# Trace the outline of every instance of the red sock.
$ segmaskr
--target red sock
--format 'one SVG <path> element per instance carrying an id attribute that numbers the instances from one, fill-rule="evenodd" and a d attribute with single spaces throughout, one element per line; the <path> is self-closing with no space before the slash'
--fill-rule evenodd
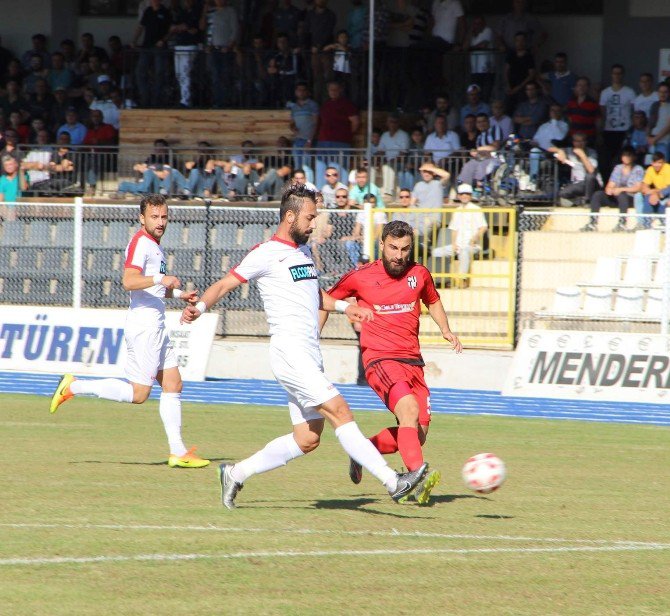
<path id="1" fill-rule="evenodd" d="M 422 451 L 418 435 L 418 429 L 410 427 L 399 427 L 397 431 L 398 449 L 405 465 L 410 472 L 417 469 L 424 463 Z"/>
<path id="2" fill-rule="evenodd" d="M 393 427 L 384 429 L 374 436 L 370 438 L 370 440 L 375 448 L 382 454 L 390 454 L 398 451 L 398 427 Z"/>

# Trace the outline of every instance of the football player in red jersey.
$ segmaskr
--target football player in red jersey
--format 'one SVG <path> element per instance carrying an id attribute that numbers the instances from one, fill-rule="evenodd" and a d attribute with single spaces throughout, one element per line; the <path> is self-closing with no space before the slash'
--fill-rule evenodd
<path id="1" fill-rule="evenodd" d="M 374 319 L 363 324 L 360 340 L 367 382 L 396 417 L 397 426 L 386 428 L 370 439 L 377 449 L 383 454 L 399 452 L 408 471 L 419 467 L 424 463 L 421 445 L 425 442 L 430 422 L 430 393 L 424 379 L 422 358 L 418 338 L 421 307 L 423 301 L 446 341 L 451 343 L 457 354 L 463 350 L 459 337 L 450 330 L 448 319 L 428 268 L 412 261 L 414 234 L 413 228 L 405 222 L 397 220 L 384 225 L 380 242 L 381 258 L 346 274 L 328 292 L 337 299 L 355 298 L 359 305 L 374 311 Z M 414 496 L 419 504 L 427 504 L 432 490 L 441 478 L 438 470 L 432 470 L 415 490 Z M 362 468 L 354 461 L 350 462 L 350 477 L 355 484 L 361 482 Z M 325 324 L 328 314 L 321 312 L 321 325 Z"/>

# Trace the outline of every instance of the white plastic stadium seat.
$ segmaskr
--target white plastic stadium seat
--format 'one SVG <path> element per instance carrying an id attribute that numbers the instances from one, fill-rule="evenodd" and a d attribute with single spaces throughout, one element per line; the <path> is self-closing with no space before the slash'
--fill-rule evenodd
<path id="1" fill-rule="evenodd" d="M 653 281 L 656 284 L 663 284 L 664 282 L 666 267 L 665 257 L 662 254 L 657 262 L 655 267 Z"/>
<path id="2" fill-rule="evenodd" d="M 644 293 L 642 289 L 636 288 L 622 288 L 617 291 L 614 308 L 614 313 L 618 315 L 638 315 L 642 313 Z"/>
<path id="3" fill-rule="evenodd" d="M 592 283 L 604 285 L 613 284 L 621 281 L 621 260 L 617 257 L 598 257 L 594 274 L 592 279 Z"/>
<path id="4" fill-rule="evenodd" d="M 583 312 L 588 315 L 599 315 L 611 313 L 612 295 L 612 289 L 607 287 L 593 287 L 587 289 L 584 303 Z"/>
<path id="5" fill-rule="evenodd" d="M 645 316 L 655 319 L 660 318 L 662 309 L 662 301 L 663 289 L 650 289 L 647 295 L 646 307 L 644 312 Z"/>
<path id="6" fill-rule="evenodd" d="M 631 254 L 637 256 L 654 256 L 659 254 L 661 250 L 661 231 L 658 229 L 648 229 L 644 230 L 639 230 L 635 232 L 634 245 L 633 250 Z"/>
<path id="7" fill-rule="evenodd" d="M 558 287 L 555 291 L 553 307 L 553 311 L 557 313 L 572 313 L 576 312 L 580 309 L 581 299 L 581 289 L 575 286 Z"/>
<path id="8" fill-rule="evenodd" d="M 628 284 L 638 284 L 642 286 L 650 284 L 651 280 L 652 260 L 647 256 L 630 256 L 626 262 L 624 281 Z"/>

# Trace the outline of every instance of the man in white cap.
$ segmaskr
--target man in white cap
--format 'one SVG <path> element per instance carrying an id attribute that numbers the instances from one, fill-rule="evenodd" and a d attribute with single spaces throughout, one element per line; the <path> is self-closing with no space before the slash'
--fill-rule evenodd
<path id="1" fill-rule="evenodd" d="M 488 228 L 486 219 L 479 206 L 472 202 L 472 186 L 468 184 L 460 184 L 457 190 L 459 205 L 458 210 L 453 214 L 449 227 L 451 231 L 451 243 L 445 246 L 435 247 L 432 252 L 432 257 L 458 257 L 461 278 L 459 286 L 465 287 L 469 286 L 469 279 L 465 276 L 469 273 L 472 257 L 482 250 L 481 241 Z"/>

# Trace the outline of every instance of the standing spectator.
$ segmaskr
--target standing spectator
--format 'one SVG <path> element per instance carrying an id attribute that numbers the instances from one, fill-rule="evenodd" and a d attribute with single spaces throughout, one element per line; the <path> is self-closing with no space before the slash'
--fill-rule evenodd
<path id="1" fill-rule="evenodd" d="M 61 41 L 59 48 L 64 58 L 64 67 L 76 74 L 79 65 L 77 58 L 76 48 L 74 42 L 70 39 L 65 39 Z"/>
<path id="2" fill-rule="evenodd" d="M 633 102 L 636 96 L 634 91 L 623 83 L 624 75 L 624 67 L 619 64 L 613 64 L 611 72 L 612 85 L 601 92 L 600 99 L 601 113 L 604 119 L 602 159 L 600 167 L 604 174 L 609 175 L 614 159 L 620 151 L 631 124 L 633 107 Z"/>
<path id="3" fill-rule="evenodd" d="M 470 62 L 471 78 L 473 82 L 480 87 L 483 100 L 489 100 L 494 83 L 496 70 L 495 61 L 495 56 L 491 51 L 494 47 L 494 38 L 493 31 L 487 25 L 483 15 L 474 15 L 471 26 L 466 38 L 465 48 L 470 52 Z"/>
<path id="4" fill-rule="evenodd" d="M 648 125 L 646 116 L 643 111 L 633 111 L 632 125 L 627 134 L 625 144 L 633 148 L 636 154 L 637 162 L 643 165 L 647 156 L 648 148 Z"/>
<path id="5" fill-rule="evenodd" d="M 403 172 L 401 166 L 404 157 L 409 149 L 410 141 L 408 133 L 400 128 L 400 119 L 398 115 L 390 113 L 387 117 L 387 130 L 381 134 L 378 149 L 376 154 L 383 157 L 382 172 L 382 190 L 385 195 L 393 195 L 396 183 L 396 175 Z"/>
<path id="6" fill-rule="evenodd" d="M 115 74 L 115 79 L 118 81 L 124 72 L 124 49 L 120 37 L 116 35 L 113 35 L 108 38 L 109 58 L 109 63 Z"/>
<path id="7" fill-rule="evenodd" d="M 545 30 L 536 18 L 526 12 L 526 4 L 525 0 L 512 0 L 512 12 L 503 16 L 498 27 L 498 31 L 500 46 L 502 50 L 512 50 L 515 46 L 515 37 L 517 33 L 522 32 L 526 34 L 527 40 L 532 49 L 536 51 L 543 45 L 547 38 L 547 34 Z"/>
<path id="8" fill-rule="evenodd" d="M 411 205 L 423 209 L 440 209 L 444 207 L 444 190 L 450 179 L 450 174 L 441 168 L 429 163 L 423 163 L 419 169 L 421 178 L 415 185 L 412 191 Z M 431 242 L 433 226 L 441 224 L 442 215 L 438 213 L 431 214 L 419 213 L 420 221 L 417 226 L 419 235 L 423 243 Z"/>
<path id="9" fill-rule="evenodd" d="M 596 129 L 600 116 L 600 108 L 597 101 L 589 95 L 590 81 L 587 77 L 579 77 L 576 82 L 573 96 L 569 100 L 566 107 L 566 114 L 569 126 L 569 135 L 580 133 L 586 136 L 590 144 L 595 143 Z"/>
<path id="10" fill-rule="evenodd" d="M 530 82 L 525 87 L 526 100 L 517 106 L 514 117 L 514 121 L 518 126 L 518 135 L 523 139 L 529 140 L 533 138 L 537 130 L 547 117 L 547 105 L 539 96 L 539 88 L 535 82 Z"/>
<path id="11" fill-rule="evenodd" d="M 449 156 L 461 147 L 461 143 L 458 134 L 454 131 L 447 130 L 446 119 L 442 116 L 438 116 L 435 121 L 435 131 L 427 136 L 424 148 L 425 153 L 431 156 L 434 163 L 438 166 L 444 166 Z"/>
<path id="12" fill-rule="evenodd" d="M 364 44 L 365 32 L 368 27 L 368 9 L 364 5 L 363 0 L 352 0 L 352 7 L 349 12 L 347 22 L 347 29 L 350 39 L 350 43 L 353 49 L 357 50 L 361 50 Z"/>
<path id="13" fill-rule="evenodd" d="M 20 167 L 20 164 L 15 157 L 8 155 L 2 155 L 0 159 L 2 166 L 2 173 L 0 176 L 0 202 L 5 204 L 0 211 L 0 216 L 7 220 L 13 220 L 17 217 L 15 213 L 16 207 L 14 204 L 22 195 L 23 191 L 27 190 L 28 185 L 26 175 Z"/>
<path id="14" fill-rule="evenodd" d="M 53 94 L 54 98 L 54 102 L 51 109 L 51 114 L 47 122 L 51 131 L 55 133 L 60 126 L 65 123 L 65 118 L 67 111 L 71 106 L 71 103 L 67 96 L 66 88 L 60 86 L 55 89 Z"/>
<path id="15" fill-rule="evenodd" d="M 464 151 L 469 151 L 476 148 L 476 141 L 478 134 L 476 127 L 476 116 L 473 114 L 467 114 L 463 121 L 461 130 L 459 136 L 461 147 Z"/>
<path id="16" fill-rule="evenodd" d="M 349 94 L 351 90 L 351 48 L 349 44 L 349 37 L 346 30 L 341 30 L 337 33 L 335 42 L 331 44 L 324 46 L 323 52 L 332 54 L 332 73 L 333 79 L 343 84 L 344 89 L 346 94 Z"/>
<path id="17" fill-rule="evenodd" d="M 87 194 L 95 194 L 98 178 L 101 172 L 111 169 L 111 153 L 108 147 L 106 150 L 104 146 L 115 146 L 118 141 L 118 134 L 116 129 L 110 124 L 104 122 L 103 113 L 98 109 L 93 109 L 90 114 L 90 125 L 84 137 L 83 144 L 90 147 L 90 151 L 93 155 L 87 157 L 89 163 L 85 170 L 86 174 Z M 103 146 L 102 148 L 96 148 L 96 146 Z"/>
<path id="18" fill-rule="evenodd" d="M 183 0 L 173 14 L 173 24 L 171 30 L 174 47 L 174 59 L 175 73 L 180 89 L 180 106 L 189 109 L 192 105 L 192 80 L 191 76 L 202 33 L 200 25 L 202 10 L 197 0 Z"/>
<path id="19" fill-rule="evenodd" d="M 201 29 L 206 31 L 207 57 L 207 65 L 211 80 L 213 97 L 213 106 L 218 109 L 232 104 L 233 78 L 235 55 L 233 49 L 237 41 L 238 35 L 238 18 L 236 10 L 229 4 L 228 0 L 215 0 L 215 5 L 202 14 Z"/>
<path id="20" fill-rule="evenodd" d="M 163 88 L 166 74 L 167 62 L 165 47 L 170 32 L 171 18 L 170 10 L 161 5 L 160 0 L 151 0 L 150 4 L 145 10 L 134 34 L 132 46 L 137 47 L 141 37 L 143 38 L 136 69 L 136 78 L 141 107 L 158 106 L 163 99 Z"/>
<path id="21" fill-rule="evenodd" d="M 425 109 L 423 113 L 424 134 L 429 134 L 434 131 L 435 118 L 439 115 L 444 116 L 447 120 L 447 126 L 449 130 L 456 130 L 460 123 L 459 119 L 459 115 L 454 107 L 450 103 L 449 95 L 445 92 L 438 95 L 435 99 L 435 106 L 433 110 Z"/>
<path id="22" fill-rule="evenodd" d="M 65 124 L 58 128 L 57 136 L 64 132 L 70 133 L 71 145 L 80 145 L 83 143 L 87 130 L 85 126 L 79 121 L 79 117 L 76 108 L 70 107 L 67 111 L 65 116 L 66 120 Z"/>
<path id="23" fill-rule="evenodd" d="M 272 102 L 277 101 L 277 105 L 286 105 L 294 93 L 301 65 L 298 49 L 290 47 L 288 35 L 281 31 L 276 37 L 277 49 L 269 59 L 267 73 L 268 73 L 269 91 L 268 99 Z"/>
<path id="24" fill-rule="evenodd" d="M 360 118 L 358 110 L 351 101 L 343 97 L 342 85 L 335 81 L 330 81 L 327 88 L 329 98 L 321 107 L 319 117 L 318 144 L 319 148 L 338 149 L 347 149 L 352 147 L 353 137 L 360 127 Z M 338 153 L 325 151 L 317 161 L 316 177 L 322 177 L 325 170 L 325 164 L 321 158 L 335 155 Z"/>
<path id="25" fill-rule="evenodd" d="M 574 133 L 572 137 L 572 147 L 563 149 L 554 147 L 548 150 L 554 153 L 558 161 L 570 168 L 570 183 L 561 188 L 559 194 L 561 198 L 561 205 L 569 207 L 573 206 L 578 199 L 585 198 L 586 202 L 590 202 L 593 195 L 599 187 L 598 170 L 598 165 L 596 153 L 593 149 L 587 147 L 587 137 L 582 133 Z"/>
<path id="26" fill-rule="evenodd" d="M 109 62 L 109 57 L 104 48 L 95 45 L 94 36 L 90 33 L 83 33 L 81 36 L 81 46 L 77 56 L 77 61 L 79 64 L 89 62 L 90 56 L 95 56 L 99 58 L 100 62 Z"/>
<path id="27" fill-rule="evenodd" d="M 410 142 L 407 155 L 405 161 L 404 171 L 400 174 L 398 183 L 401 188 L 412 188 L 419 177 L 419 168 L 424 161 L 424 134 L 420 127 L 415 127 L 410 134 Z"/>
<path id="28" fill-rule="evenodd" d="M 563 52 L 557 52 L 554 58 L 553 71 L 547 73 L 542 76 L 542 83 L 545 94 L 562 107 L 566 105 L 573 93 L 577 78 L 568 68 L 567 59 L 567 55 Z"/>
<path id="29" fill-rule="evenodd" d="M 34 54 L 31 59 L 28 73 L 24 76 L 23 83 L 23 90 L 28 95 L 35 93 L 35 84 L 38 79 L 46 79 L 48 76 L 48 70 L 44 66 L 42 58 L 39 54 Z"/>
<path id="30" fill-rule="evenodd" d="M 442 51 L 449 51 L 462 43 L 465 31 L 465 14 L 460 0 L 433 0 L 431 7 L 433 21 L 431 45 Z"/>
<path id="31" fill-rule="evenodd" d="M 670 159 L 670 87 L 666 82 L 661 82 L 658 86 L 657 91 L 659 100 L 652 104 L 650 111 L 648 144 L 650 149 L 654 149 L 663 153 L 666 160 Z"/>
<path id="32" fill-rule="evenodd" d="M 51 91 L 54 92 L 57 88 L 62 87 L 67 90 L 74 84 L 74 74 L 69 69 L 65 67 L 65 59 L 62 53 L 57 51 L 52 54 L 51 59 L 51 68 L 49 69 L 46 77 Z"/>
<path id="33" fill-rule="evenodd" d="M 535 62 L 533 56 L 527 47 L 526 36 L 525 32 L 518 32 L 514 38 L 514 49 L 508 52 L 505 61 L 505 73 L 506 93 L 511 109 L 523 99 L 523 93 L 527 84 L 535 80 L 536 76 Z"/>
<path id="34" fill-rule="evenodd" d="M 650 116 L 651 108 L 654 102 L 658 101 L 658 94 L 654 89 L 653 76 L 649 73 L 642 73 L 639 79 L 640 94 L 636 96 L 633 102 L 633 107 L 634 111 L 643 111 L 648 119 Z"/>
<path id="35" fill-rule="evenodd" d="M 319 119 L 319 109 L 318 105 L 310 96 L 309 88 L 305 82 L 300 82 L 296 85 L 295 92 L 295 102 L 290 102 L 286 105 L 291 114 L 291 119 L 290 128 L 294 136 L 293 151 L 296 167 L 306 169 L 308 162 L 305 151 L 311 149 L 314 144 L 315 135 Z"/>
<path id="36" fill-rule="evenodd" d="M 481 100 L 481 88 L 476 84 L 472 84 L 466 89 L 467 104 L 462 107 L 460 111 L 460 125 L 463 126 L 464 119 L 468 115 L 477 115 L 483 113 L 490 115 L 491 111 L 490 106 L 485 102 Z"/>
<path id="37" fill-rule="evenodd" d="M 408 51 L 412 42 L 410 36 L 418 9 L 408 0 L 395 0 L 388 3 L 389 12 L 388 33 L 386 42 L 388 59 L 401 78 L 388 79 L 386 84 L 389 90 L 389 100 L 391 108 L 407 108 L 410 103 L 410 92 L 417 82 L 415 72 L 410 69 L 413 57 Z"/>
<path id="38" fill-rule="evenodd" d="M 598 213 L 601 207 L 606 205 L 619 207 L 620 216 L 617 224 L 611 231 L 620 232 L 626 231 L 626 215 L 629 208 L 633 205 L 633 196 L 641 190 L 644 171 L 640 165 L 635 164 L 636 154 L 633 148 L 627 146 L 622 149 L 621 156 L 621 163 L 615 167 L 604 189 L 594 192 L 590 202 L 591 213 Z M 588 224 L 580 230 L 584 232 L 596 231 L 598 224 L 597 216 L 591 216 Z"/>
<path id="39" fill-rule="evenodd" d="M 4 76 L 7 70 L 9 63 L 14 57 L 12 53 L 9 50 L 2 46 L 2 39 L 0 36 L 0 76 Z"/>
<path id="40" fill-rule="evenodd" d="M 15 81 L 19 87 L 19 90 L 22 86 L 24 77 L 24 71 L 22 66 L 20 62 L 16 59 L 12 59 L 9 63 L 7 68 L 7 72 L 2 77 L 2 84 L 6 89 L 8 82 Z"/>
<path id="41" fill-rule="evenodd" d="M 47 49 L 47 40 L 45 35 L 39 33 L 33 35 L 31 39 L 32 43 L 32 48 L 24 53 L 21 58 L 21 64 L 25 70 L 30 69 L 32 56 L 36 55 L 40 57 L 42 61 L 42 66 L 46 68 L 50 68 L 50 55 Z"/>
<path id="42" fill-rule="evenodd" d="M 317 100 L 320 100 L 320 95 L 323 85 L 324 75 L 327 75 L 329 70 L 327 54 L 322 53 L 325 46 L 333 42 L 333 36 L 337 19 L 335 13 L 328 8 L 328 0 L 315 0 L 314 7 L 306 12 L 304 27 L 305 47 L 311 51 L 311 64 L 314 86 L 314 91 L 317 95 Z"/>
<path id="43" fill-rule="evenodd" d="M 338 207 L 336 197 L 338 191 L 347 190 L 347 186 L 341 182 L 338 169 L 334 167 L 326 167 L 325 177 L 326 183 L 321 188 L 321 192 L 323 196 L 325 208 L 334 209 Z"/>
<path id="44" fill-rule="evenodd" d="M 512 119 L 507 115 L 505 113 L 505 106 L 503 101 L 499 100 L 494 100 L 491 104 L 491 116 L 488 118 L 492 127 L 498 127 L 502 134 L 503 142 L 514 132 L 514 127 Z"/>
<path id="45" fill-rule="evenodd" d="M 279 7 L 275 8 L 273 13 L 274 27 L 274 32 L 276 36 L 280 33 L 286 34 L 288 38 L 289 46 L 294 49 L 299 45 L 298 32 L 298 27 L 301 21 L 301 11 L 292 4 L 292 0 L 281 0 Z"/>

